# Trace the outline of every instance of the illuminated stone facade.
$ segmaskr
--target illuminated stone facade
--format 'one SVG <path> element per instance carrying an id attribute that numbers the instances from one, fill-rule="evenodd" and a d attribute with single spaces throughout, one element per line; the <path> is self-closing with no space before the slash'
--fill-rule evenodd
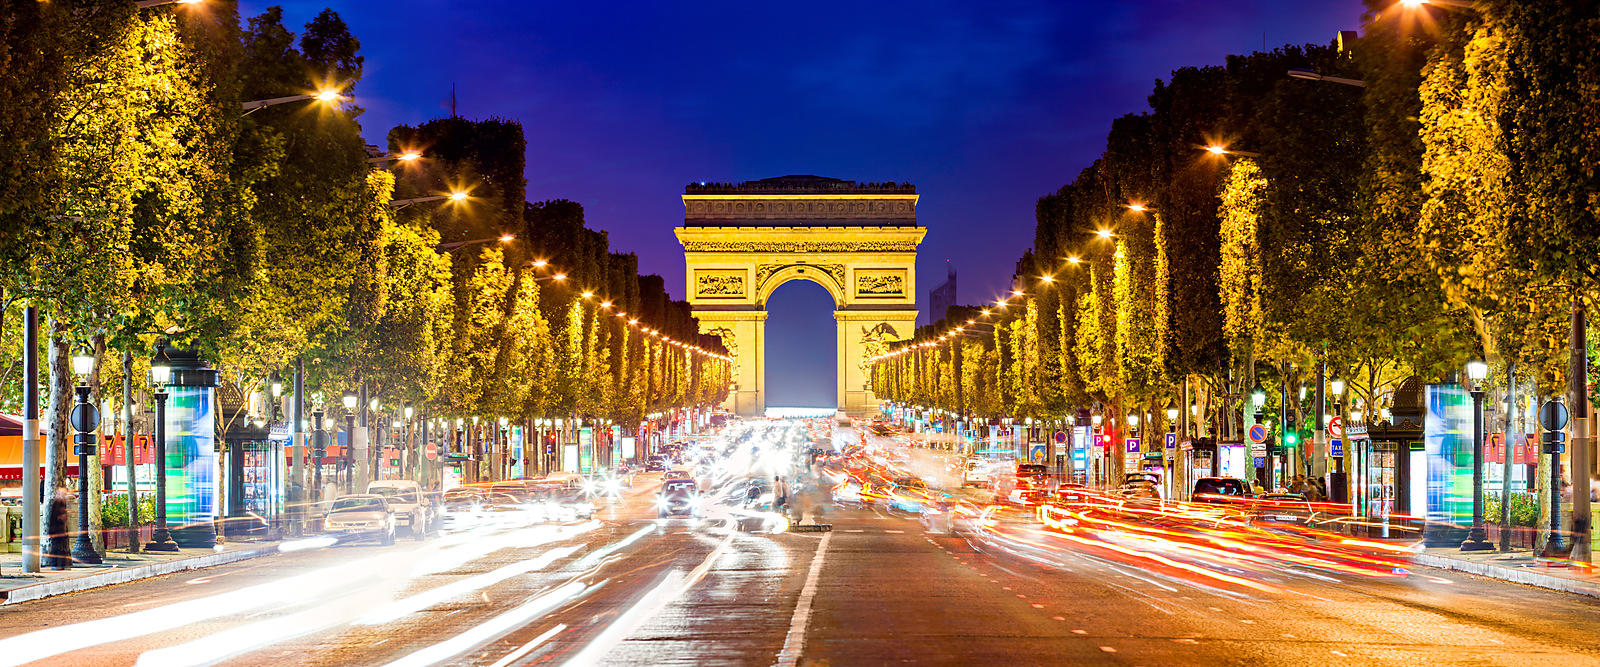
<path id="1" fill-rule="evenodd" d="M 733 185 L 691 185 L 684 194 L 685 224 L 675 230 L 686 256 L 686 293 L 704 332 L 720 335 L 735 358 L 734 383 L 727 407 L 742 416 L 762 415 L 766 409 L 764 344 L 767 300 L 779 286 L 792 280 L 808 280 L 824 287 L 834 299 L 837 328 L 837 401 L 840 408 L 852 414 L 865 414 L 876 408 L 865 359 L 886 349 L 888 343 L 911 336 L 916 321 L 915 272 L 916 249 L 927 231 L 916 224 L 914 188 L 901 184 L 864 184 L 807 176 L 793 176 Z"/>

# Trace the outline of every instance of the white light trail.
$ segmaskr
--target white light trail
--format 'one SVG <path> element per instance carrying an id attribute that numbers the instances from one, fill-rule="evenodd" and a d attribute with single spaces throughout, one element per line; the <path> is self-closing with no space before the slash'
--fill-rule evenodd
<path id="1" fill-rule="evenodd" d="M 386 667 L 424 667 L 452 658 L 481 644 L 492 640 L 543 615 L 561 604 L 597 589 L 601 584 L 586 586 L 580 581 L 572 581 L 511 610 L 460 633 L 448 640 L 433 645 L 389 663 Z"/>
<path id="2" fill-rule="evenodd" d="M 427 590 L 412 596 L 398 600 L 373 610 L 353 622 L 358 625 L 377 625 L 393 621 L 426 608 L 492 585 L 519 575 L 541 570 L 558 560 L 578 551 L 578 545 L 553 549 L 538 557 L 506 565 L 491 571 Z"/>

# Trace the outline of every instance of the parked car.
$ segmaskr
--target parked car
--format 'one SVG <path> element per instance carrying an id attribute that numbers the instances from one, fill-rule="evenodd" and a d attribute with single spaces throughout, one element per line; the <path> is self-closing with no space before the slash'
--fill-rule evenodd
<path id="1" fill-rule="evenodd" d="M 351 494 L 335 498 L 324 520 L 324 531 L 337 534 L 349 540 L 374 539 L 385 545 L 391 545 L 395 543 L 396 525 L 395 515 L 384 496 L 372 494 Z"/>
<path id="2" fill-rule="evenodd" d="M 432 504 L 430 499 L 425 497 L 418 482 L 409 480 L 379 480 L 368 483 L 367 494 L 384 496 L 394 516 L 397 526 L 408 530 L 414 539 L 421 540 L 425 538 L 427 532 L 435 527 L 436 509 Z"/>

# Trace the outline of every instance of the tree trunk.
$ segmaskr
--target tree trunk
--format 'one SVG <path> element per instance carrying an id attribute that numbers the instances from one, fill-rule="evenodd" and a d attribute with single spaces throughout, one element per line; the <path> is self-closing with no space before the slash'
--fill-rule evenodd
<path id="1" fill-rule="evenodd" d="M 70 342 L 66 326 L 51 316 L 47 322 L 50 333 L 48 345 L 48 400 L 46 412 L 42 419 L 46 426 L 44 457 L 43 499 L 55 498 L 58 489 L 66 489 L 68 485 L 66 471 L 69 452 L 67 443 L 71 441 L 68 420 L 73 398 L 71 389 Z M 53 534 L 43 530 L 41 550 L 46 554 L 58 553 L 63 554 L 70 553 L 71 536 L 67 534 Z M 49 525 L 49 508 L 52 503 L 42 503 L 41 525 Z"/>

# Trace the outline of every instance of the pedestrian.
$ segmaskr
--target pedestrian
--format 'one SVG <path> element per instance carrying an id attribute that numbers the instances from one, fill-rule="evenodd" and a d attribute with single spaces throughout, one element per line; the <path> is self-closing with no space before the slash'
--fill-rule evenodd
<path id="1" fill-rule="evenodd" d="M 62 570 L 71 568 L 70 542 L 68 538 L 68 517 L 69 507 L 73 500 L 71 495 L 66 488 L 57 488 L 48 501 L 46 519 L 45 533 L 50 536 L 50 548 L 44 555 L 44 565 L 47 569 Z"/>

